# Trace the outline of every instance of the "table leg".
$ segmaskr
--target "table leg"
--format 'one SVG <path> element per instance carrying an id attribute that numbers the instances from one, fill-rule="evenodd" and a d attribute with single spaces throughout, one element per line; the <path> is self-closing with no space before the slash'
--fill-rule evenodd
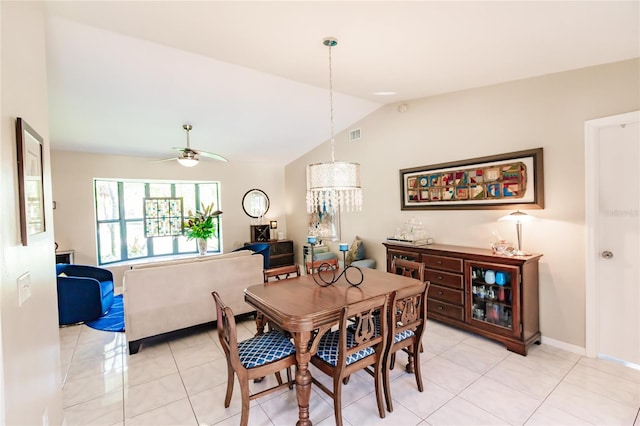
<path id="1" fill-rule="evenodd" d="M 311 355 L 308 349 L 309 341 L 311 336 L 311 332 L 300 332 L 298 333 L 293 333 L 294 342 L 296 347 L 296 357 L 297 361 L 296 378 L 296 392 L 299 408 L 299 419 L 296 424 L 298 426 L 313 426 L 309 418 L 309 408 L 312 378 L 311 374 L 308 368 Z"/>

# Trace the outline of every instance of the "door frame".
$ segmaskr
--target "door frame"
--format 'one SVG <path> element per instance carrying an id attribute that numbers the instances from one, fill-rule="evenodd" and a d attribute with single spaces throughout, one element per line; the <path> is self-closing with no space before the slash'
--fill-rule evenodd
<path id="1" fill-rule="evenodd" d="M 599 316 L 598 280 L 595 278 L 599 276 L 599 240 L 598 236 L 599 220 L 598 194 L 599 192 L 597 171 L 599 167 L 599 159 L 597 154 L 600 132 L 602 128 L 636 122 L 640 122 L 640 110 L 586 121 L 584 125 L 585 139 L 585 220 L 586 234 L 585 275 L 586 298 L 585 307 L 585 331 L 586 355 L 593 358 L 597 357 L 599 349 L 599 338 L 598 334 Z"/>

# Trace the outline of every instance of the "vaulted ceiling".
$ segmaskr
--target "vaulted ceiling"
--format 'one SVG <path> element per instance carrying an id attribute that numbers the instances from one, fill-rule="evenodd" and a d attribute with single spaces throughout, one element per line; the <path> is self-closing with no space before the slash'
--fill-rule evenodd
<path id="1" fill-rule="evenodd" d="M 191 146 L 226 156 L 231 161 L 267 161 L 286 164 L 329 138 L 328 48 L 321 41 L 329 35 L 339 40 L 332 52 L 335 132 L 345 129 L 383 105 L 470 88 L 633 58 L 640 56 L 639 1 L 509 1 L 342 2 L 264 1 L 145 1 L 135 2 L 47 1 L 47 35 L 51 144 L 54 149 L 164 158 L 173 155 L 172 148 L 186 145 L 183 123 L 192 123 Z"/>

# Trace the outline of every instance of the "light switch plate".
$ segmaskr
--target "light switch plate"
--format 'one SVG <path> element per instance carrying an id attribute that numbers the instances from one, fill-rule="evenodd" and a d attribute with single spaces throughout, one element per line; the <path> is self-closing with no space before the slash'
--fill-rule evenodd
<path id="1" fill-rule="evenodd" d="M 17 281 L 19 301 L 19 306 L 22 306 L 25 301 L 31 296 L 31 286 L 30 273 L 26 272 L 19 277 L 18 277 Z"/>

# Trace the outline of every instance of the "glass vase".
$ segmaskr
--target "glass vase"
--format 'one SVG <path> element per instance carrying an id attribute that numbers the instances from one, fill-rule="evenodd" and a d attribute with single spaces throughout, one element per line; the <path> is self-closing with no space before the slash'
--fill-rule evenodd
<path id="1" fill-rule="evenodd" d="M 208 243 L 207 239 L 202 238 L 198 238 L 197 240 L 198 250 L 200 255 L 207 255 Z"/>

